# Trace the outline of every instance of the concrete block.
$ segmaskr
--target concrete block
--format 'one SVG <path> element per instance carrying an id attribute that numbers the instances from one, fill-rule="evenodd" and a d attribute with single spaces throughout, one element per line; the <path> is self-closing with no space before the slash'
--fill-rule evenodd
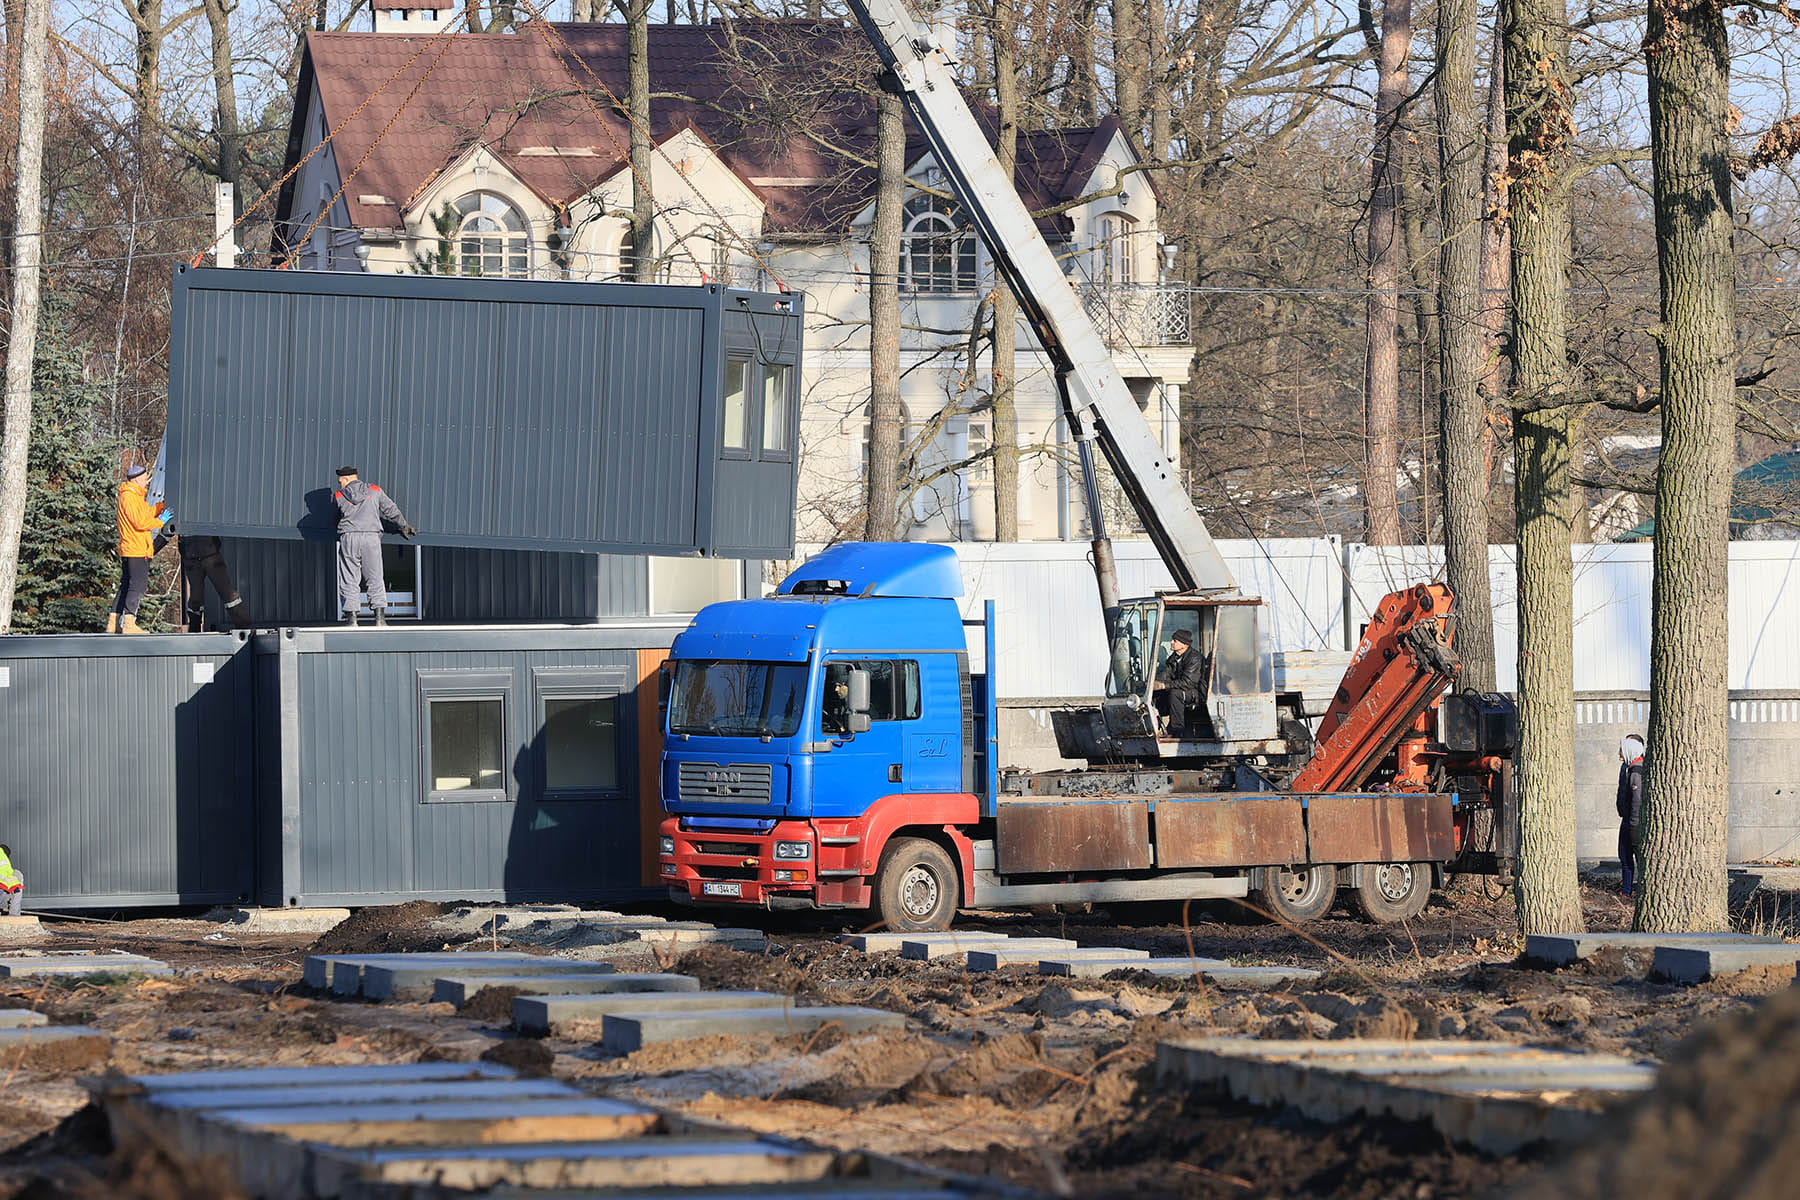
<path id="1" fill-rule="evenodd" d="M 1528 935 L 1522 958 L 1531 962 L 1560 967 L 1587 957 L 1602 949 L 1653 949 L 1663 946 L 1699 947 L 1720 943 L 1731 945 L 1748 943 L 1779 944 L 1779 938 L 1727 933 L 1680 933 L 1605 932 L 1599 933 L 1549 934 Z"/>
<path id="2" fill-rule="evenodd" d="M 886 932 L 842 935 L 839 940 L 854 949 L 872 953 L 901 950 L 905 943 L 942 944 L 963 947 L 959 952 L 978 947 L 984 948 L 1011 940 L 1007 934 L 972 931 L 947 931 L 934 933 L 892 933 Z"/>
<path id="3" fill-rule="evenodd" d="M 363 970 L 369 965 L 388 966 L 439 966 L 447 971 L 472 969 L 483 965 L 505 963 L 527 965 L 540 961 L 542 957 L 521 952 L 445 951 L 411 954 L 370 954 L 310 956 L 305 965 L 305 980 L 310 987 L 328 988 L 338 994 L 352 996 L 361 994 Z"/>
<path id="4" fill-rule="evenodd" d="M 132 1076 L 125 1082 L 153 1094 L 189 1089 L 264 1088 L 291 1086 L 343 1086 L 376 1083 L 395 1083 L 513 1078 L 514 1072 L 501 1064 L 478 1062 L 422 1062 L 410 1064 L 278 1068 L 260 1067 Z"/>
<path id="5" fill-rule="evenodd" d="M 634 939 L 666 952 L 681 953 L 707 945 L 726 945 L 738 948 L 754 946 L 760 947 L 766 944 L 766 936 L 762 931 L 748 928 L 717 928 L 708 927 L 699 929 L 651 928 L 638 930 Z"/>
<path id="6" fill-rule="evenodd" d="M 206 913 L 207 919 L 233 926 L 235 931 L 247 934 L 324 933 L 349 918 L 350 910 L 346 908 L 269 908 L 238 906 L 220 906 Z"/>
<path id="7" fill-rule="evenodd" d="M 46 1068 L 61 1071 L 98 1066 L 110 1056 L 111 1035 L 87 1026 L 29 1026 L 0 1029 L 0 1058 L 9 1070 Z"/>
<path id="8" fill-rule="evenodd" d="M 599 1022 L 611 1014 L 685 1012 L 779 1008 L 792 1004 L 785 995 L 751 990 L 703 991 L 696 990 L 655 992 L 638 990 L 604 995 L 517 996 L 513 1002 L 513 1019 L 517 1028 L 526 1032 L 552 1032 L 560 1027 L 579 1022 Z"/>
<path id="9" fill-rule="evenodd" d="M 166 963 L 138 955 L 118 952 L 60 954 L 37 956 L 0 956 L 0 978 L 18 978 L 52 976 L 131 975 L 171 975 L 173 970 Z"/>
<path id="10" fill-rule="evenodd" d="M 406 1102 L 374 1098 L 337 1103 L 224 1109 L 210 1114 L 214 1120 L 242 1128 L 349 1148 L 399 1145 L 447 1146 L 639 1137 L 659 1130 L 661 1115 L 636 1105 L 573 1093 L 521 1099 L 443 1099 Z"/>
<path id="11" fill-rule="evenodd" d="M 436 977 L 431 997 L 434 1002 L 451 1003 L 460 1009 L 483 989 L 492 987 L 514 989 L 524 994 L 539 995 L 584 994 L 619 990 L 613 984 L 622 977 L 604 964 L 590 964 L 594 969 L 587 971 L 547 975 L 541 974 L 458 975 Z"/>
<path id="12" fill-rule="evenodd" d="M 424 999 L 432 996 L 436 980 L 444 975 L 445 968 L 439 964 L 370 964 L 363 966 L 361 992 L 365 998 L 378 1001 Z M 476 963 L 454 968 L 462 976 L 515 975 L 526 971 L 547 976 L 562 974 L 605 974 L 613 972 L 609 964 L 541 958 L 523 963 L 515 961 Z"/>
<path id="13" fill-rule="evenodd" d="M 506 1184 L 535 1188 L 634 1189 L 692 1188 L 725 1185 L 802 1183 L 821 1180 L 834 1170 L 835 1153 L 762 1139 L 648 1137 L 604 1142 L 574 1142 L 444 1148 L 402 1148 L 353 1151 L 323 1150 L 314 1158 L 314 1185 L 320 1195 L 338 1195 L 360 1185 L 434 1185 L 441 1189 L 483 1190 Z"/>
<path id="14" fill-rule="evenodd" d="M 1051 938 L 1025 938 L 1021 939 L 1002 939 L 979 947 L 980 952 L 1001 957 L 1001 961 L 1016 962 L 1027 961 L 1034 953 L 1041 957 L 1054 952 L 1078 949 L 1077 943 L 1070 940 Z M 899 946 L 902 959 L 930 960 L 962 954 L 974 954 L 978 948 L 964 942 L 906 940 Z"/>
<path id="15" fill-rule="evenodd" d="M 1651 964 L 1651 978 L 1677 983 L 1692 984 L 1758 966 L 1795 966 L 1800 963 L 1800 944 L 1760 944 L 1741 942 L 1737 944 L 1719 944 L 1704 946 L 1663 946 L 1656 949 Z"/>
<path id="16" fill-rule="evenodd" d="M 39 918 L 33 915 L 22 915 L 17 917 L 0 915 L 0 944 L 30 941 L 45 935 Z"/>
<path id="17" fill-rule="evenodd" d="M 1617 1056 L 1541 1050 L 1503 1044 L 1433 1040 L 1413 1042 L 1363 1040 L 1290 1042 L 1237 1038 L 1216 1038 L 1164 1043 L 1158 1046 L 1156 1069 L 1159 1081 L 1208 1086 L 1251 1104 L 1293 1108 L 1314 1119 L 1333 1121 L 1358 1113 L 1429 1122 L 1447 1137 L 1494 1154 L 1509 1154 L 1536 1142 L 1591 1140 L 1602 1116 L 1595 1103 L 1650 1087 L 1655 1069 Z"/>
<path id="18" fill-rule="evenodd" d="M 579 1095 L 572 1088 L 554 1079 L 497 1078 L 493 1079 L 444 1079 L 413 1082 L 371 1082 L 353 1085 L 335 1084 L 293 1084 L 263 1087 L 241 1087 L 172 1089 L 154 1094 L 157 1103 L 168 1110 L 213 1111 L 312 1106 L 333 1106 L 357 1103 L 412 1103 L 441 1100 L 491 1102 L 497 1110 L 511 1102 L 534 1098 Z"/>
<path id="19" fill-rule="evenodd" d="M 851 1034 L 877 1028 L 904 1028 L 907 1019 L 899 1013 L 852 1006 L 823 1006 L 806 1008 L 776 1008 L 728 1010 L 680 1013 L 625 1013 L 609 1015 L 603 1019 L 602 1048 L 611 1053 L 631 1053 L 649 1044 L 723 1034 L 767 1038 L 813 1033 L 828 1024 L 839 1026 Z"/>
<path id="20" fill-rule="evenodd" d="M 45 1014 L 26 1009 L 0 1009 L 0 1029 L 12 1029 L 45 1026 L 49 1024 L 49 1019 Z"/>
<path id="21" fill-rule="evenodd" d="M 1068 943 L 1043 947 L 1032 946 L 1022 940 L 980 949 L 970 949 L 967 954 L 966 968 L 972 972 L 987 972 L 997 970 L 1000 966 L 1016 964 L 1034 964 L 1050 959 L 1086 958 L 1090 951 Z M 1111 961 L 1147 960 L 1150 952 L 1112 949 L 1094 953 Z"/>
<path id="22" fill-rule="evenodd" d="M 1039 975 L 1059 975 L 1074 978 L 1098 978 L 1119 970 L 1141 970 L 1157 976 L 1191 977 L 1198 969 L 1201 973 L 1230 966 L 1222 960 L 1178 958 L 1148 958 L 1144 959 L 1100 959 L 1046 962 L 1040 964 Z"/>

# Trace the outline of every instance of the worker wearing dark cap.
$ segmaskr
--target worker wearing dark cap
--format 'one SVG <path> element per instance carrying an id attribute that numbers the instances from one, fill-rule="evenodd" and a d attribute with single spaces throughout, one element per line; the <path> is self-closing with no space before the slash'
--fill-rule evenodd
<path id="1" fill-rule="evenodd" d="M 1168 718 L 1168 732 L 1175 737 L 1200 735 L 1208 725 L 1205 712 L 1205 694 L 1210 674 L 1210 663 L 1192 647 L 1192 636 L 1186 630 L 1178 629 L 1170 635 L 1169 652 L 1157 673 L 1153 690 L 1153 699 L 1158 710 Z"/>
<path id="2" fill-rule="evenodd" d="M 119 485 L 117 496 L 118 551 L 121 567 L 120 581 L 108 618 L 106 632 L 134 635 L 142 633 L 136 619 L 137 609 L 148 589 L 150 563 L 155 553 L 154 538 L 166 523 L 160 518 L 166 506 L 160 502 L 153 505 L 147 501 L 148 468 L 135 464 L 128 470 L 126 480 Z"/>
<path id="3" fill-rule="evenodd" d="M 355 626 L 360 607 L 359 594 L 366 589 L 377 626 L 385 626 L 387 600 L 381 546 L 384 519 L 400 528 L 402 535 L 410 540 L 418 531 L 408 523 L 396 504 L 378 487 L 361 481 L 356 466 L 344 466 L 337 468 L 337 488 L 334 497 L 339 513 L 337 571 L 340 608 L 343 624 Z"/>

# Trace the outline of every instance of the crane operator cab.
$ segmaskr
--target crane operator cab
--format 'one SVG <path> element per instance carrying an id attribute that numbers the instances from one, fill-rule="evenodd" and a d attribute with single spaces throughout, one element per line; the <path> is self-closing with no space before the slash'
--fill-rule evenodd
<path id="1" fill-rule="evenodd" d="M 1079 757 L 1141 757 L 1190 760 L 1249 755 L 1284 757 L 1291 751 L 1282 737 L 1266 637 L 1267 607 L 1257 598 L 1168 595 L 1123 602 L 1111 632 L 1111 655 L 1102 706 L 1093 721 L 1069 723 L 1069 732 L 1084 743 Z"/>

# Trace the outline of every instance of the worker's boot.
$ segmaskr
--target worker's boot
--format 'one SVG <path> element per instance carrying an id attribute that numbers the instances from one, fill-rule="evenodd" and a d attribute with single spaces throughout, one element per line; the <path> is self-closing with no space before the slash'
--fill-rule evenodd
<path id="1" fill-rule="evenodd" d="M 341 622 L 344 626 L 356 627 L 358 624 L 358 611 L 354 610 L 346 610 L 342 613 Z"/>
<path id="2" fill-rule="evenodd" d="M 388 623 L 386 617 L 386 612 L 385 607 L 376 607 L 373 609 L 374 619 L 374 624 L 379 627 L 386 627 Z"/>
<path id="3" fill-rule="evenodd" d="M 125 614 L 120 619 L 120 633 L 126 635 L 140 635 L 146 632 L 139 627 L 135 616 L 131 614 Z"/>
<path id="4" fill-rule="evenodd" d="M 105 632 L 108 634 L 118 634 L 120 625 L 119 618 L 119 614 L 109 612 Z"/>

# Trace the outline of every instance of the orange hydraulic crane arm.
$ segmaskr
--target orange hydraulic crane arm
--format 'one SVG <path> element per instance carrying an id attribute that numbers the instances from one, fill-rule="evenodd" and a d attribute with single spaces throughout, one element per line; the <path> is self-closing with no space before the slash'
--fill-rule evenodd
<path id="1" fill-rule="evenodd" d="M 1451 645 L 1454 632 L 1454 596 L 1446 584 L 1423 584 L 1385 597 L 1372 614 L 1358 648 L 1319 727 L 1314 756 L 1291 782 L 1292 791 L 1310 793 L 1354 790 L 1364 784 L 1386 756 L 1419 723 L 1461 668 Z M 1392 786 L 1401 791 L 1425 787 L 1422 762 L 1405 755 Z"/>

